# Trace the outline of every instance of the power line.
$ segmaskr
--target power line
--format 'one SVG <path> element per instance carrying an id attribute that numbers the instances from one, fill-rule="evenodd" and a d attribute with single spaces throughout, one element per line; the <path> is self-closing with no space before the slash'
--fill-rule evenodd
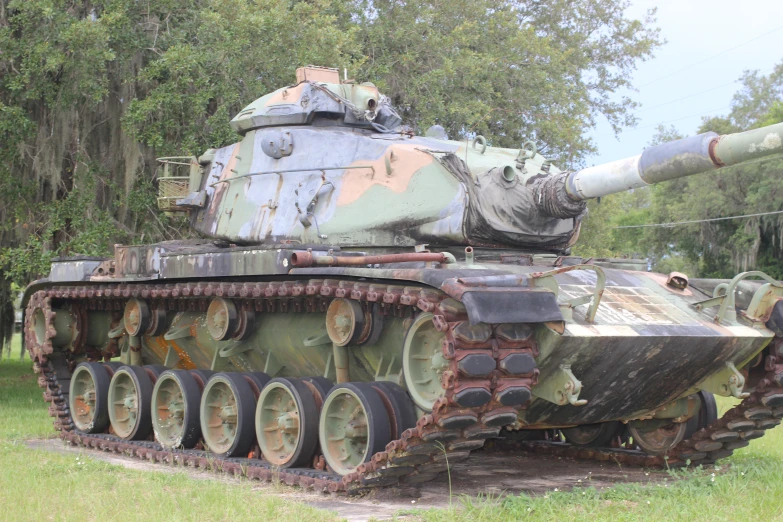
<path id="1" fill-rule="evenodd" d="M 724 110 L 731 108 L 729 105 L 724 107 L 718 108 L 706 111 L 701 113 L 693 114 L 670 120 L 659 122 L 655 124 L 650 125 L 637 128 L 633 130 L 639 130 L 657 127 L 657 126 L 675 122 L 680 120 L 687 119 L 692 117 L 703 116 L 719 111 Z"/>
<path id="2" fill-rule="evenodd" d="M 739 44 L 733 47 L 694 63 L 663 76 L 657 78 L 638 87 L 640 88 L 645 87 L 664 79 L 665 79 L 702 64 L 713 59 L 726 54 L 743 46 L 783 29 L 783 25 L 779 27 L 745 42 Z"/>
<path id="3" fill-rule="evenodd" d="M 734 81 L 717 86 L 703 91 L 692 94 L 673 100 L 669 101 L 650 107 L 646 107 L 637 111 L 636 110 L 636 114 L 655 109 L 674 103 L 698 96 L 721 88 L 738 83 L 742 80 L 734 80 Z"/>
<path id="4" fill-rule="evenodd" d="M 634 225 L 620 226 L 612 227 L 616 229 L 643 228 L 662 227 L 671 227 L 681 225 L 730 220 L 743 218 L 756 217 L 768 215 L 783 214 L 783 210 L 777 211 L 734 216 L 715 218 L 665 223 L 652 224 Z"/>
<path id="5" fill-rule="evenodd" d="M 714 112 L 725 110 L 731 108 L 731 106 L 726 106 L 719 108 L 714 109 L 701 113 L 693 114 L 670 120 L 660 122 L 650 125 L 628 129 L 623 131 L 625 133 L 629 133 L 637 131 L 642 130 L 658 127 L 659 125 L 663 125 L 690 118 L 700 116 L 705 116 Z M 607 133 L 598 137 L 607 137 L 615 135 Z"/>
<path id="6" fill-rule="evenodd" d="M 676 99 L 664 102 L 654 106 L 642 108 L 634 113 L 636 114 L 659 108 L 674 103 L 695 97 L 719 89 L 742 82 L 741 78 L 733 81 L 712 87 L 708 89 L 681 97 Z M 767 76 L 773 73 L 775 69 L 762 73 L 762 76 Z"/>

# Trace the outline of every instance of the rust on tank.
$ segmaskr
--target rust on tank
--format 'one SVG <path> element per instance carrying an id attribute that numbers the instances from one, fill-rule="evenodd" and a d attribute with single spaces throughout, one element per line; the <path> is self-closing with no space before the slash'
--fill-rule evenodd
<path id="1" fill-rule="evenodd" d="M 165 361 L 167 353 L 170 347 L 175 352 L 179 359 L 177 366 L 187 370 L 196 369 L 197 367 L 193 362 L 187 351 L 180 346 L 173 340 L 165 340 L 163 336 L 158 336 L 156 337 L 147 338 L 147 345 L 154 353 L 160 357 L 161 361 Z"/>
<path id="2" fill-rule="evenodd" d="M 638 451 L 619 428 L 609 435 L 626 445 L 618 461 L 651 465 L 686 465 L 725 457 L 736 447 L 703 438 L 753 439 L 783 419 L 783 374 L 779 342 L 768 348 L 775 335 L 783 339 L 783 286 L 772 281 L 752 297 L 747 313 L 708 310 L 720 301 L 679 277 L 643 274 L 638 263 L 612 259 L 583 260 L 567 251 L 578 235 L 585 205 L 576 201 L 692 174 L 713 164 L 701 160 L 709 136 L 658 147 L 633 158 L 572 173 L 562 172 L 526 145 L 522 151 L 493 147 L 477 137 L 473 148 L 442 136 L 408 138 L 398 114 L 372 84 L 342 84 L 333 70 L 301 70 L 300 83 L 258 99 L 231 121 L 243 142 L 204 153 L 188 179 L 188 194 L 174 206 L 187 213 L 202 239 L 117 248 L 117 273 L 96 275 L 100 260 L 62 261 L 51 277 L 28 287 L 25 337 L 57 427 L 71 443 L 153 459 L 199 466 L 331 492 L 430 480 L 457 460 L 517 427 L 540 428 L 560 438 L 556 430 L 627 422 L 635 443 L 665 440 L 667 431 L 698 420 L 697 435 L 666 443 L 667 459 Z M 202 397 L 190 397 L 191 421 L 211 406 L 200 440 L 164 442 L 168 426 L 154 431 L 158 445 L 120 438 L 109 424 L 88 434 L 76 431 L 60 386 L 76 365 L 114 350 L 124 334 L 142 342 L 142 354 L 118 351 L 125 366 L 164 361 L 168 368 L 201 369 Z M 255 414 L 272 377 L 279 383 L 287 381 L 309 405 L 256 423 L 235 424 L 242 447 L 225 452 L 208 440 L 211 427 L 227 438 L 239 409 Z M 280 433 L 295 417 L 313 427 L 301 460 L 281 470 L 262 446 L 264 434 Z M 756 158 L 774 149 L 779 127 L 726 138 L 712 151 L 727 163 Z M 749 398 L 718 422 L 703 422 L 695 417 L 693 391 Z M 371 440 L 378 444 L 340 469 L 342 454 L 322 442 Z M 389 424 L 375 427 L 378 437 L 365 437 L 339 413 L 348 409 Z M 208 395 L 207 388 L 221 379 L 256 382 L 250 392 L 223 390 L 237 401 Z M 156 310 L 156 327 L 117 320 L 132 298 L 138 311 Z M 254 436 L 265 459 L 232 460 L 249 455 Z M 192 377 L 194 372 L 178 372 L 160 383 Z M 113 366 L 90 368 L 116 377 Z M 593 454 L 607 455 L 606 441 Z M 222 372 L 210 381 L 206 369 Z"/>
<path id="3" fill-rule="evenodd" d="M 393 254 L 369 256 L 344 256 L 314 255 L 309 252 L 295 252 L 291 258 L 292 266 L 296 267 L 327 266 L 361 266 L 375 264 L 385 264 L 411 262 L 430 262 L 447 263 L 449 258 L 443 253 L 417 252 L 405 254 Z"/>

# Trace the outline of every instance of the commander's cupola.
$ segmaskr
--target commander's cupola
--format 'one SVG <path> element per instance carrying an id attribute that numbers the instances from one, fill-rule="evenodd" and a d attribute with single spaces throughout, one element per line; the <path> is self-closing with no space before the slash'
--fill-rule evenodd
<path id="1" fill-rule="evenodd" d="M 230 123 L 233 129 L 241 135 L 253 129 L 266 127 L 296 125 L 336 125 L 365 128 L 381 132 L 396 130 L 400 125 L 401 119 L 391 106 L 387 97 L 382 95 L 374 84 L 368 82 L 359 84 L 347 80 L 341 81 L 338 69 L 308 66 L 296 69 L 297 84 L 285 87 L 259 98 L 240 112 Z"/>

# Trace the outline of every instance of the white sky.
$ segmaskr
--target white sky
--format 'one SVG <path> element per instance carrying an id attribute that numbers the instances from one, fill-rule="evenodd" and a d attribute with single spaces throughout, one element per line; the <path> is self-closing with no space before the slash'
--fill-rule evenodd
<path id="1" fill-rule="evenodd" d="M 637 112 L 639 119 L 637 127 L 623 130 L 617 139 L 603 118 L 591 135 L 599 150 L 598 155 L 588 159 L 588 164 L 596 164 L 639 154 L 652 138 L 657 124 L 673 125 L 685 135 L 694 135 L 703 117 L 728 114 L 732 96 L 741 86 L 737 81 L 744 70 L 759 70 L 764 74 L 769 73 L 776 64 L 783 60 L 783 0 L 632 0 L 633 4 L 626 13 L 629 18 L 641 18 L 648 8 L 658 7 L 657 17 L 662 37 L 668 41 L 658 49 L 654 58 L 639 65 L 632 81 L 639 92 L 629 94 L 642 105 Z M 698 63 L 723 51 L 729 51 L 702 63 Z M 691 95 L 696 95 L 683 100 L 668 103 Z M 750 42 L 733 50 L 728 50 L 746 42 Z"/>

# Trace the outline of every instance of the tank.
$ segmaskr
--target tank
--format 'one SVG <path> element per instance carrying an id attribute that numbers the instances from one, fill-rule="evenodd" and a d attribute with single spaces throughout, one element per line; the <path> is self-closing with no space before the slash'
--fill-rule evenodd
<path id="1" fill-rule="evenodd" d="M 297 70 L 297 82 L 254 101 L 230 122 L 240 141 L 193 158 L 161 158 L 160 210 L 185 215 L 199 239 L 143 245 L 117 245 L 112 258 L 71 258 L 54 261 L 48 278 L 33 282 L 25 291 L 24 337 L 56 428 L 68 443 L 159 461 L 180 463 L 332 492 L 353 492 L 372 487 L 426 482 L 482 449 L 489 439 L 505 441 L 505 451 L 534 451 L 602 458 L 605 453 L 625 463 L 672 467 L 716 461 L 779 424 L 783 414 L 783 285 L 762 272 L 744 272 L 729 280 L 689 280 L 686 275 L 649 273 L 645 261 L 620 259 L 593 260 L 571 255 L 589 199 L 781 153 L 782 124 L 724 136 L 708 133 L 646 149 L 641 155 L 573 172 L 560 171 L 528 142 L 518 149 L 492 148 L 482 136 L 454 142 L 437 126 L 415 137 L 374 84 L 341 82 L 337 70 L 308 66 Z M 718 419 L 714 395 L 742 400 Z"/>

